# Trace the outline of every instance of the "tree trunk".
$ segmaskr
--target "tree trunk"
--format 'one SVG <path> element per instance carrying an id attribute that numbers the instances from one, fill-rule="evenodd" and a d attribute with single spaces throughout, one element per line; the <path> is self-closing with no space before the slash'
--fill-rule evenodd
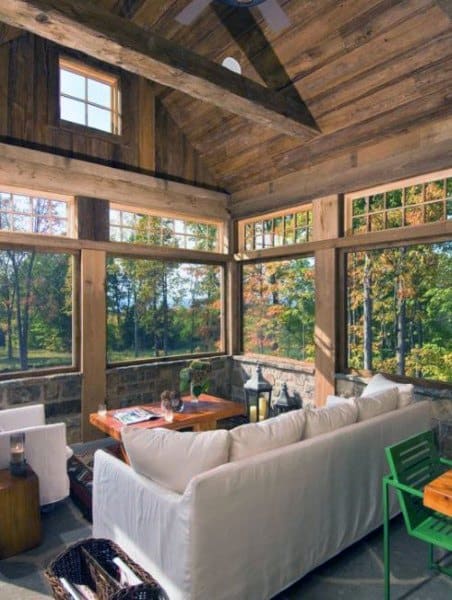
<path id="1" fill-rule="evenodd" d="M 372 344 L 373 342 L 372 335 L 372 268 L 370 258 L 368 253 L 365 253 L 365 257 L 363 281 L 363 324 L 364 328 L 363 335 L 363 368 L 366 370 L 372 370 Z"/>

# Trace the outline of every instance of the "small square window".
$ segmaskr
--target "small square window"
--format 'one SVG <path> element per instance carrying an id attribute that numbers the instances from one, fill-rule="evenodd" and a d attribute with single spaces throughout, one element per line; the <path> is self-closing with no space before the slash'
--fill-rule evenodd
<path id="1" fill-rule="evenodd" d="M 60 58 L 59 66 L 60 72 L 60 119 L 109 133 L 119 135 L 121 122 L 119 81 L 117 77 L 95 70 L 88 66 L 65 58 Z"/>

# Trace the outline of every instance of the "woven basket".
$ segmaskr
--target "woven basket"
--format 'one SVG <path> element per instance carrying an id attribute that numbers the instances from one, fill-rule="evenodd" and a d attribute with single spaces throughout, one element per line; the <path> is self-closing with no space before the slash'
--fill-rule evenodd
<path id="1" fill-rule="evenodd" d="M 52 589 L 54 598 L 61 600 L 70 600 L 70 596 L 63 587 L 59 578 L 63 577 L 72 584 L 88 585 L 95 592 L 99 600 L 166 600 L 167 596 L 163 589 L 151 576 L 132 560 L 111 540 L 90 538 L 74 544 L 61 553 L 48 567 L 45 572 L 46 577 Z M 120 587 L 118 577 L 118 568 L 111 560 L 118 556 L 143 582 L 143 584 L 127 587 Z"/>

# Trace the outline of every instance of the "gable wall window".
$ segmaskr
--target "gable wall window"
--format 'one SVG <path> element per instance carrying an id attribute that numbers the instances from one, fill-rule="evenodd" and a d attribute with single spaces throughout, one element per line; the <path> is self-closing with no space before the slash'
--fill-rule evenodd
<path id="1" fill-rule="evenodd" d="M 59 63 L 60 95 L 60 119 L 80 125 L 116 135 L 121 134 L 121 106 L 119 81 L 118 77 L 64 57 L 60 57 Z"/>

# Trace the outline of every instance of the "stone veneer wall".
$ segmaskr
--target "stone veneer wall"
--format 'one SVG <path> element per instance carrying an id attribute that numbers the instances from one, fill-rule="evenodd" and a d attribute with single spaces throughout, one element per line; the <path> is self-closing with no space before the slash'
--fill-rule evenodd
<path id="1" fill-rule="evenodd" d="M 234 356 L 232 360 L 231 387 L 231 399 L 235 401 L 244 401 L 244 391 L 243 386 L 247 379 L 249 379 L 254 371 L 257 363 L 261 364 L 263 376 L 273 385 L 272 397 L 276 398 L 280 390 L 283 383 L 287 383 L 289 396 L 295 398 L 303 407 L 314 402 L 314 367 L 286 362 L 282 359 L 272 360 L 266 357 L 258 359 L 246 356 Z"/>
<path id="2" fill-rule="evenodd" d="M 166 389 L 173 390 L 179 388 L 179 371 L 190 364 L 190 360 L 150 363 L 141 365 L 125 366 L 110 368 L 107 372 L 107 404 L 110 409 L 151 402 L 159 402 L 161 392 Z M 226 398 L 230 398 L 230 359 L 225 356 L 208 359 L 212 366 L 209 393 Z"/>
<path id="3" fill-rule="evenodd" d="M 81 373 L 70 373 L 39 377 L 34 377 L 0 381 L 0 409 L 13 408 L 24 405 L 44 403 L 45 407 L 46 421 L 50 423 L 55 422 L 66 422 L 68 443 L 80 441 L 81 401 Z"/>
<path id="4" fill-rule="evenodd" d="M 432 401 L 432 417 L 440 419 L 452 419 L 452 389 L 428 387 L 428 384 L 424 386 L 415 386 L 415 398 L 419 401 L 427 399 Z M 350 375 L 336 374 L 336 394 L 348 397 L 361 395 L 362 391 L 367 384 L 369 380 L 361 377 Z"/>

